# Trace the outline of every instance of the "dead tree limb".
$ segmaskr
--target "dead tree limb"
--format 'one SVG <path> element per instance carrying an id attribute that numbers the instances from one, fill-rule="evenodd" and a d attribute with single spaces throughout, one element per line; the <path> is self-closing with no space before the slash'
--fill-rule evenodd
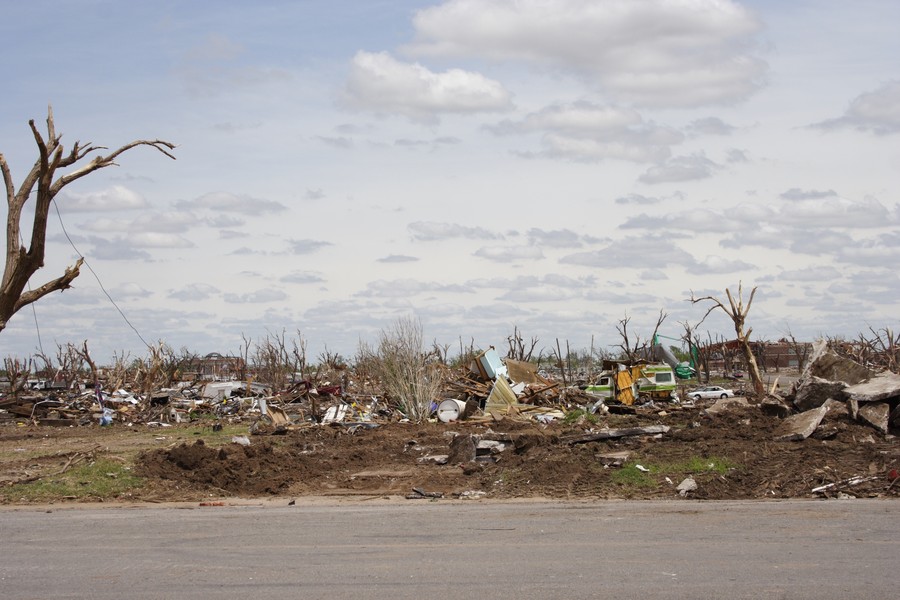
<path id="1" fill-rule="evenodd" d="M 93 159 L 68 173 L 57 175 L 57 170 L 75 166 L 89 155 L 107 148 L 76 142 L 67 154 L 55 129 L 52 107 L 48 107 L 46 140 L 32 120 L 28 121 L 40 155 L 16 191 L 7 159 L 0 152 L 0 171 L 3 177 L 8 206 L 6 237 L 5 267 L 0 285 L 0 332 L 4 329 L 12 315 L 24 307 L 55 291 L 67 290 L 78 274 L 84 258 L 79 258 L 74 265 L 65 269 L 64 274 L 41 285 L 33 290 L 24 291 L 30 279 L 44 265 L 47 224 L 51 202 L 65 186 L 93 172 L 106 167 L 116 165 L 115 160 L 122 154 L 138 146 L 149 146 L 174 159 L 174 144 L 160 140 L 137 140 L 126 144 L 106 155 L 96 155 Z M 25 205 L 33 195 L 35 204 L 29 248 L 26 248 L 22 240 L 20 223 Z"/>

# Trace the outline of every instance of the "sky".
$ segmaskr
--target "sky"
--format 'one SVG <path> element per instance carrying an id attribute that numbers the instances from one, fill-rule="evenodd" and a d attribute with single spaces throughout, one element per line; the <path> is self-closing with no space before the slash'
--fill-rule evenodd
<path id="1" fill-rule="evenodd" d="M 351 359 L 404 318 L 419 321 L 426 345 L 506 349 L 514 332 L 541 348 L 613 348 L 621 342 L 617 324 L 646 340 L 663 311 L 661 334 L 675 338 L 702 320 L 710 305 L 689 298 L 755 292 L 747 323 L 754 339 L 847 337 L 898 326 L 900 237 L 900 3 L 890 0 L 745 0 L 374 0 L 217 2 L 96 0 L 0 0 L 0 55 L 4 84 L 0 100 L 0 146 L 17 188 L 38 155 L 29 120 L 44 129 L 49 105 L 66 150 L 76 141 L 114 149 L 136 139 L 162 139 L 176 144 L 175 161 L 146 146 L 130 150 L 111 166 L 63 188 L 51 213 L 45 267 L 31 278 L 32 288 L 58 276 L 82 254 L 87 263 L 71 289 L 46 297 L 15 315 L 0 336 L 0 356 L 54 355 L 59 345 L 87 343 L 96 361 L 147 355 L 147 344 L 232 355 L 273 335 L 304 341 L 310 360 L 328 351 Z M 725 315 L 715 310 L 696 329 L 703 337 L 734 336 Z"/>

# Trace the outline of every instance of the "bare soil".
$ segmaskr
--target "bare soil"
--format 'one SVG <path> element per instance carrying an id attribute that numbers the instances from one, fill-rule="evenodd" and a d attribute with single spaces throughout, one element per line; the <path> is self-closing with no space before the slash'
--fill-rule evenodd
<path id="1" fill-rule="evenodd" d="M 843 416 L 828 417 L 813 437 L 797 442 L 774 442 L 774 431 L 781 420 L 763 413 L 755 406 L 733 408 L 709 417 L 701 406 L 639 409 L 636 414 L 603 416 L 598 423 L 564 424 L 505 419 L 488 424 L 460 423 L 386 423 L 371 428 L 346 424 L 304 426 L 290 431 L 249 435 L 249 422 L 225 426 L 224 431 L 215 431 L 211 424 L 191 424 L 150 431 L 145 425 L 65 428 L 0 426 L 0 501 L 7 504 L 21 501 L 5 491 L 15 483 L 50 477 L 64 469 L 74 456 L 111 456 L 129 465 L 143 484 L 113 498 L 83 498 L 79 501 L 159 502 L 268 497 L 289 499 L 312 496 L 393 497 L 465 497 L 472 494 L 490 499 L 533 498 L 576 499 L 639 499 L 679 497 L 674 488 L 687 476 L 693 477 L 698 487 L 686 497 L 700 499 L 808 498 L 848 494 L 857 497 L 898 497 L 900 489 L 895 473 L 900 467 L 900 448 L 896 439 Z M 434 464 L 425 457 L 448 454 L 455 435 L 472 435 L 505 440 L 506 449 L 462 463 Z M 604 428 L 642 427 L 650 425 L 668 425 L 668 433 L 572 444 L 577 436 Z M 629 451 L 624 467 L 604 465 L 603 454 Z M 249 446 L 232 442 L 233 435 L 247 435 Z M 814 487 L 835 483 L 826 491 L 813 493 Z M 852 478 L 862 479 L 861 483 L 845 483 Z"/>

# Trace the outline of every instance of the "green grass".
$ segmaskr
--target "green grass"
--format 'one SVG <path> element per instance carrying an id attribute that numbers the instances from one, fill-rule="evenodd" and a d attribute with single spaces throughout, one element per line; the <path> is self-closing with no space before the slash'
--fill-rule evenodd
<path id="1" fill-rule="evenodd" d="M 592 424 L 598 423 L 599 419 L 597 415 L 591 413 L 584 409 L 575 409 L 566 413 L 563 422 L 566 424 L 573 424 L 577 423 L 583 419 L 585 421 Z"/>
<path id="2" fill-rule="evenodd" d="M 59 475 L 49 475 L 35 481 L 0 488 L 0 499 L 13 502 L 35 502 L 65 499 L 112 499 L 142 486 L 142 479 L 133 474 L 130 467 L 118 461 L 100 458 L 74 467 Z"/>
<path id="3" fill-rule="evenodd" d="M 611 473 L 611 480 L 626 487 L 638 487 L 642 488 L 655 487 L 659 485 L 659 476 L 668 476 L 673 477 L 711 473 L 723 475 L 729 471 L 738 468 L 737 464 L 726 458 L 718 457 L 702 457 L 696 456 L 681 461 L 666 463 L 653 463 L 646 461 L 636 460 L 630 461 L 621 468 Z M 647 471 L 643 471 L 637 468 L 637 464 L 643 466 Z"/>
<path id="4" fill-rule="evenodd" d="M 722 475 L 735 468 L 737 468 L 737 464 L 726 458 L 718 457 L 693 457 L 683 461 L 665 465 L 665 471 L 688 474 L 714 473 Z"/>
<path id="5" fill-rule="evenodd" d="M 636 466 L 641 463 L 629 462 L 621 468 L 612 472 L 611 477 L 612 481 L 625 487 L 636 487 L 641 488 L 656 487 L 658 483 L 651 473 L 641 471 Z"/>

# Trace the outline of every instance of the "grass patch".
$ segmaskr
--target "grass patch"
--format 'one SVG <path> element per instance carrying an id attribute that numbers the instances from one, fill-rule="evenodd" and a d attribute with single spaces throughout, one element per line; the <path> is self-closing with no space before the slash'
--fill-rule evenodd
<path id="1" fill-rule="evenodd" d="M 563 423 L 571 425 L 572 424 L 584 422 L 595 424 L 599 422 L 598 416 L 584 409 L 575 409 L 566 413 L 563 419 Z"/>
<path id="2" fill-rule="evenodd" d="M 100 458 L 84 464 L 78 465 L 59 475 L 49 475 L 36 481 L 0 488 L 0 498 L 6 501 L 17 502 L 37 502 L 64 499 L 112 499 L 142 486 L 143 480 L 132 473 L 129 467 L 117 461 Z"/>
<path id="3" fill-rule="evenodd" d="M 723 475 L 729 471 L 738 468 L 737 464 L 724 457 L 692 457 L 682 461 L 666 463 L 653 463 L 645 461 L 630 461 L 621 468 L 611 473 L 612 481 L 623 486 L 643 488 L 655 487 L 659 485 L 658 476 L 682 476 L 709 473 Z M 637 465 L 642 466 L 646 471 L 638 470 Z"/>
<path id="4" fill-rule="evenodd" d="M 652 475 L 652 472 L 644 472 L 637 468 L 639 463 L 634 462 L 630 462 L 625 464 L 622 468 L 612 472 L 611 478 L 613 482 L 626 487 L 637 487 L 642 488 L 655 487 L 659 484 Z"/>
<path id="5" fill-rule="evenodd" d="M 689 474 L 714 473 L 722 475 L 739 466 L 726 458 L 720 457 L 693 457 L 683 461 L 665 465 L 665 471 Z"/>

